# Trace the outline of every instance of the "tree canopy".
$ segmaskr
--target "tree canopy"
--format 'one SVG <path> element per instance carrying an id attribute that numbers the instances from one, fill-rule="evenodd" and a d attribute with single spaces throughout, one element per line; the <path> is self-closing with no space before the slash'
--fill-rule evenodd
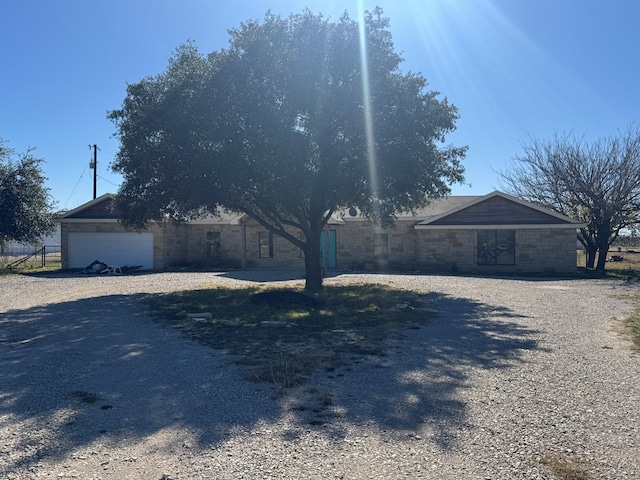
<path id="1" fill-rule="evenodd" d="M 514 158 L 510 166 L 499 174 L 509 192 L 524 199 L 549 208 L 584 222 L 587 226 L 579 231 L 578 238 L 587 252 L 587 267 L 604 271 L 608 249 L 623 230 L 636 228 L 640 223 L 640 129 L 631 127 L 617 136 L 604 137 L 589 143 L 573 134 L 557 134 L 547 141 L 534 138 L 523 146 L 524 153 Z"/>
<path id="2" fill-rule="evenodd" d="M 121 144 L 113 169 L 125 176 L 117 200 L 126 224 L 141 226 L 151 220 L 181 220 L 216 211 L 222 207 L 245 214 L 302 249 L 305 256 L 307 290 L 321 288 L 320 235 L 327 221 L 337 210 L 355 206 L 370 219 L 389 225 L 397 212 L 418 210 L 430 200 L 450 193 L 449 184 L 463 181 L 465 147 L 445 146 L 445 135 L 455 129 L 458 110 L 435 92 L 426 90 L 427 81 L 421 74 L 400 72 L 401 57 L 394 49 L 388 21 L 377 8 L 356 22 L 346 14 L 335 22 L 307 11 L 284 18 L 268 13 L 262 21 L 247 21 L 231 31 L 229 47 L 203 56 L 191 42 L 178 47 L 165 72 L 129 85 L 122 107 L 109 113 L 116 126 Z"/>
<path id="3" fill-rule="evenodd" d="M 34 157 L 30 150 L 23 154 L 18 154 L 12 149 L 5 146 L 4 142 L 0 138 L 0 247 L 12 240 L 23 243 L 33 243 L 54 231 L 52 204 L 48 189 L 44 185 L 46 178 L 42 175 L 41 167 L 42 159 Z"/>

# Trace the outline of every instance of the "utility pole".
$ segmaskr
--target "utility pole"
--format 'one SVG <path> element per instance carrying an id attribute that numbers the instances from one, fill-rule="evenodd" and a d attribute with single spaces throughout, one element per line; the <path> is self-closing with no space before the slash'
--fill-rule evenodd
<path id="1" fill-rule="evenodd" d="M 97 151 L 98 149 L 96 144 L 89 148 L 93 148 L 93 160 L 90 164 L 90 168 L 94 170 L 93 183 L 93 199 L 96 199 L 97 195 Z"/>

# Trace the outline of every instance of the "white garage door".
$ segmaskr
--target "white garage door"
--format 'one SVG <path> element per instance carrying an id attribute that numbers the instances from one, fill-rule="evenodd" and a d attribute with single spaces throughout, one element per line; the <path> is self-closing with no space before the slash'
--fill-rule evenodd
<path id="1" fill-rule="evenodd" d="M 141 265 L 145 269 L 153 269 L 153 236 L 152 232 L 134 233 L 102 233 L 70 232 L 68 245 L 69 261 L 69 268 L 84 268 L 96 260 L 102 261 L 110 266 Z"/>

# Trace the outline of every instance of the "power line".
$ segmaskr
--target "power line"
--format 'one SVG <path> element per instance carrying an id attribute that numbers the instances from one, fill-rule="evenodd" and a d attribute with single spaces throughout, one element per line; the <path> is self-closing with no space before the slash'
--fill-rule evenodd
<path id="1" fill-rule="evenodd" d="M 114 183 L 111 181 L 100 175 L 98 175 L 98 178 L 117 187 L 119 187 L 119 185 Z"/>
<path id="2" fill-rule="evenodd" d="M 87 166 L 85 164 L 85 167 L 83 171 L 75 185 L 71 193 L 65 203 L 63 207 L 63 209 L 66 209 L 67 205 L 74 193 L 87 170 Z"/>

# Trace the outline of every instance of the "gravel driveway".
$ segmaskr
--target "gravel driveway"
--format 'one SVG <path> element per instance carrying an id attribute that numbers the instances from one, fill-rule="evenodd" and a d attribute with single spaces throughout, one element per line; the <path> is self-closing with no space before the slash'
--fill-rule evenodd
<path id="1" fill-rule="evenodd" d="M 163 273 L 129 276 L 0 276 L 0 479 L 63 478 L 96 479 L 439 479 L 553 479 L 539 460 L 549 451 L 583 461 L 595 479 L 640 479 L 640 357 L 615 330 L 632 306 L 620 296 L 640 292 L 640 286 L 608 281 L 477 278 L 446 276 L 339 275 L 326 282 L 381 282 L 425 293 L 431 307 L 441 312 L 437 321 L 389 344 L 387 357 L 365 357 L 344 370 L 321 374 L 286 399 L 271 400 L 269 386 L 244 381 L 238 368 L 222 353 L 184 340 L 178 332 L 151 322 L 141 301 L 144 294 L 198 287 L 207 284 L 240 285 L 264 281 L 292 281 L 284 274 L 267 279 L 249 271 L 238 276 L 207 273 Z M 322 426 L 304 420 L 312 398 L 325 398 L 333 416 Z"/>

